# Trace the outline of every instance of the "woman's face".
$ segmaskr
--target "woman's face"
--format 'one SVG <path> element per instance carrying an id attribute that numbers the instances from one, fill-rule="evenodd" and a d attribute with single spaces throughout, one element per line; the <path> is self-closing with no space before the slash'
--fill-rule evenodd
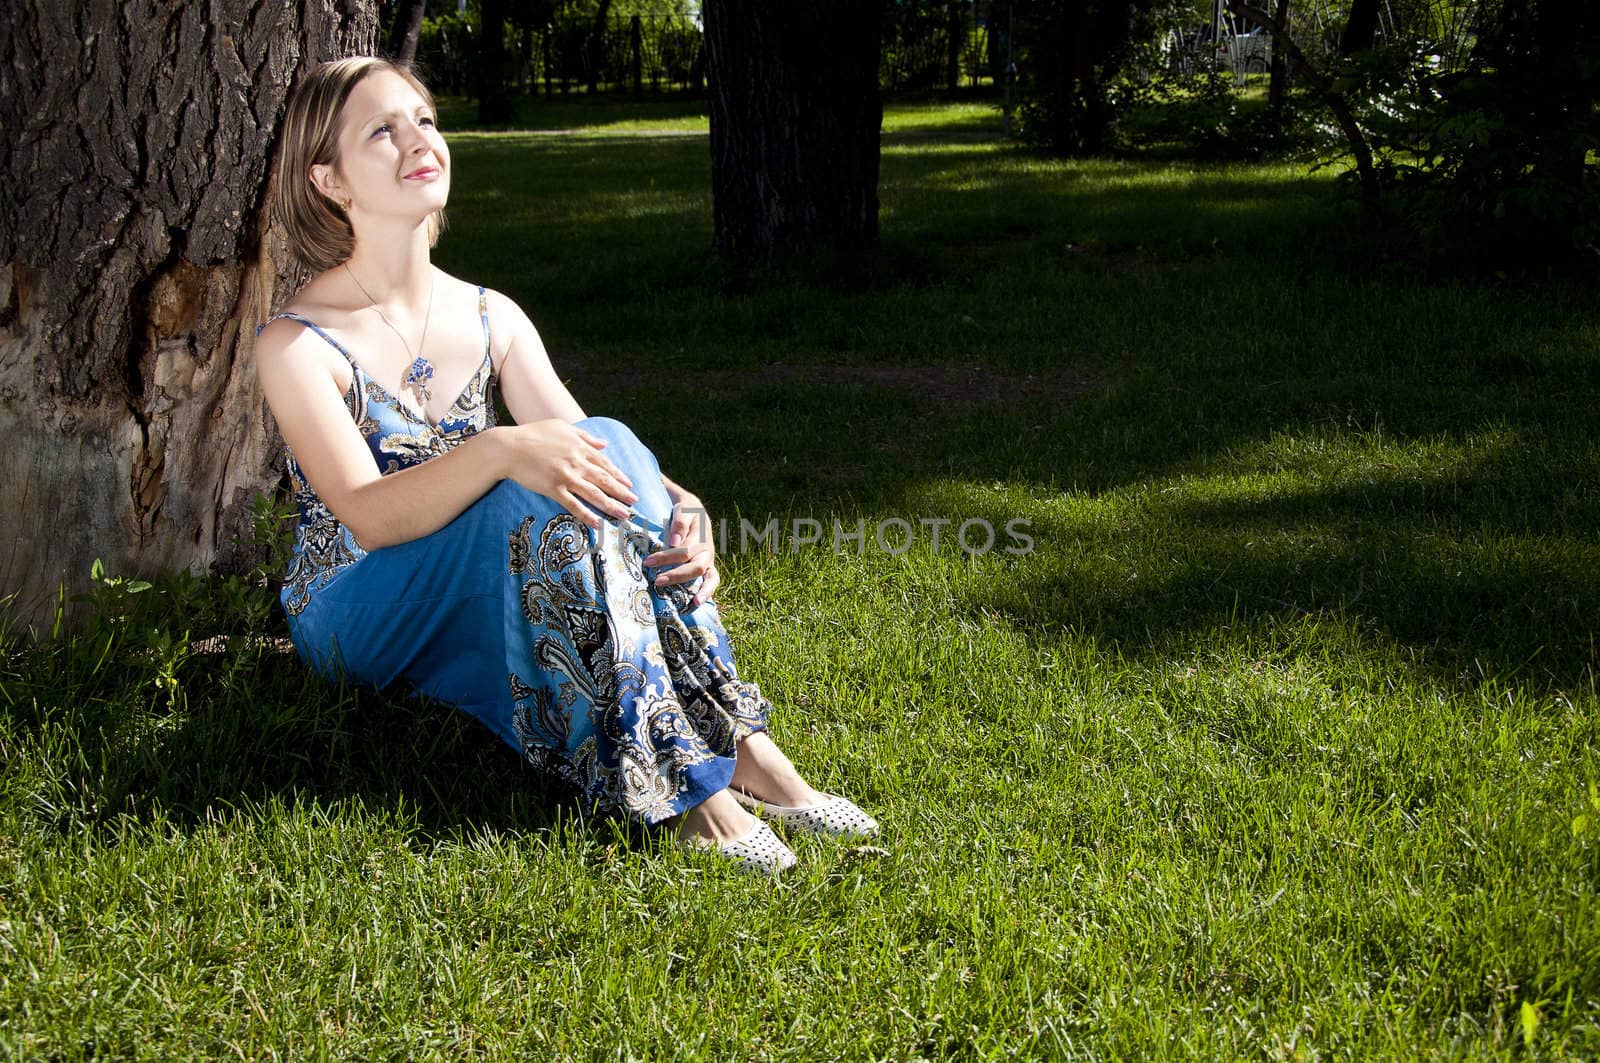
<path id="1" fill-rule="evenodd" d="M 337 166 L 312 166 L 312 179 L 337 202 L 351 201 L 348 213 L 354 226 L 362 220 L 383 218 L 419 224 L 447 203 L 450 175 L 449 154 L 430 107 L 405 78 L 383 69 L 364 77 L 352 90 L 341 112 Z"/>

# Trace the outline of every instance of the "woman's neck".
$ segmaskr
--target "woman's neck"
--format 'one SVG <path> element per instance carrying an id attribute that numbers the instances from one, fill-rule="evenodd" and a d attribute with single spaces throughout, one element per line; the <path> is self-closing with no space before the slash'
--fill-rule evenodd
<path id="1" fill-rule="evenodd" d="M 430 296 L 433 283 L 427 226 L 426 222 L 412 230 L 364 232 L 358 236 L 353 252 L 343 267 L 356 279 L 356 295 L 364 305 L 368 298 L 386 307 L 420 309 Z"/>

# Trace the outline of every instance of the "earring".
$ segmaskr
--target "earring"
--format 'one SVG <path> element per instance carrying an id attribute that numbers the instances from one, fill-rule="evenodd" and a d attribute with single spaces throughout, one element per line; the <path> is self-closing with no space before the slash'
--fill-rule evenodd
<path id="1" fill-rule="evenodd" d="M 352 199 L 346 198 L 340 202 L 341 209 L 347 214 L 348 214 L 353 203 Z"/>

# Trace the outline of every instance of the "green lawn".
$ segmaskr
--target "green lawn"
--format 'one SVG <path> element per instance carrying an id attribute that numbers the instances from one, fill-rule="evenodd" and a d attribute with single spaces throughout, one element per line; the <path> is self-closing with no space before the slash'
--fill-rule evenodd
<path id="1" fill-rule="evenodd" d="M 1369 267 L 1329 181 L 1293 167 L 1042 161 L 972 135 L 989 119 L 956 105 L 903 109 L 898 128 L 954 134 L 885 139 L 880 249 L 858 262 L 815 261 L 726 294 L 711 246 L 709 162 L 702 137 L 452 133 L 457 188 L 439 263 L 520 299 L 587 412 L 625 418 L 716 515 L 843 522 L 948 518 L 940 549 L 728 553 L 721 603 L 742 668 L 775 701 L 774 734 L 819 784 L 848 792 L 885 824 L 887 858 L 800 839 L 801 865 L 778 886 L 746 879 L 548 793 L 475 724 L 443 708 L 324 688 L 289 658 L 237 638 L 219 655 L 147 634 L 241 630 L 264 592 L 178 584 L 132 596 L 132 620 L 43 651 L 6 639 L 0 661 L 0 1053 L 10 1058 L 607 1058 L 1563 1059 L 1600 1056 L 1600 733 L 1594 629 L 1600 610 L 1600 311 L 1583 285 L 1470 287 Z M 949 538 L 969 519 L 1030 521 L 1031 553 L 966 555 Z"/>

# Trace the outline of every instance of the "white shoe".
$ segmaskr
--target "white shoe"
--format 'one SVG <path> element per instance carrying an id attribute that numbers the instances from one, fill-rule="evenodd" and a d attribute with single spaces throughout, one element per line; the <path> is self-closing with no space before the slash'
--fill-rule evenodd
<path id="1" fill-rule="evenodd" d="M 824 794 L 822 802 L 802 807 L 787 807 L 768 803 L 740 790 L 729 788 L 736 800 L 762 817 L 781 824 L 786 828 L 841 838 L 868 838 L 878 836 L 879 827 L 876 821 L 851 801 L 839 795 Z"/>
<path id="2" fill-rule="evenodd" d="M 680 844 L 692 849 L 714 849 L 732 860 L 741 871 L 775 876 L 782 871 L 793 867 L 797 857 L 773 832 L 766 824 L 758 819 L 750 832 L 741 838 L 718 841 L 698 835 L 680 839 Z"/>

